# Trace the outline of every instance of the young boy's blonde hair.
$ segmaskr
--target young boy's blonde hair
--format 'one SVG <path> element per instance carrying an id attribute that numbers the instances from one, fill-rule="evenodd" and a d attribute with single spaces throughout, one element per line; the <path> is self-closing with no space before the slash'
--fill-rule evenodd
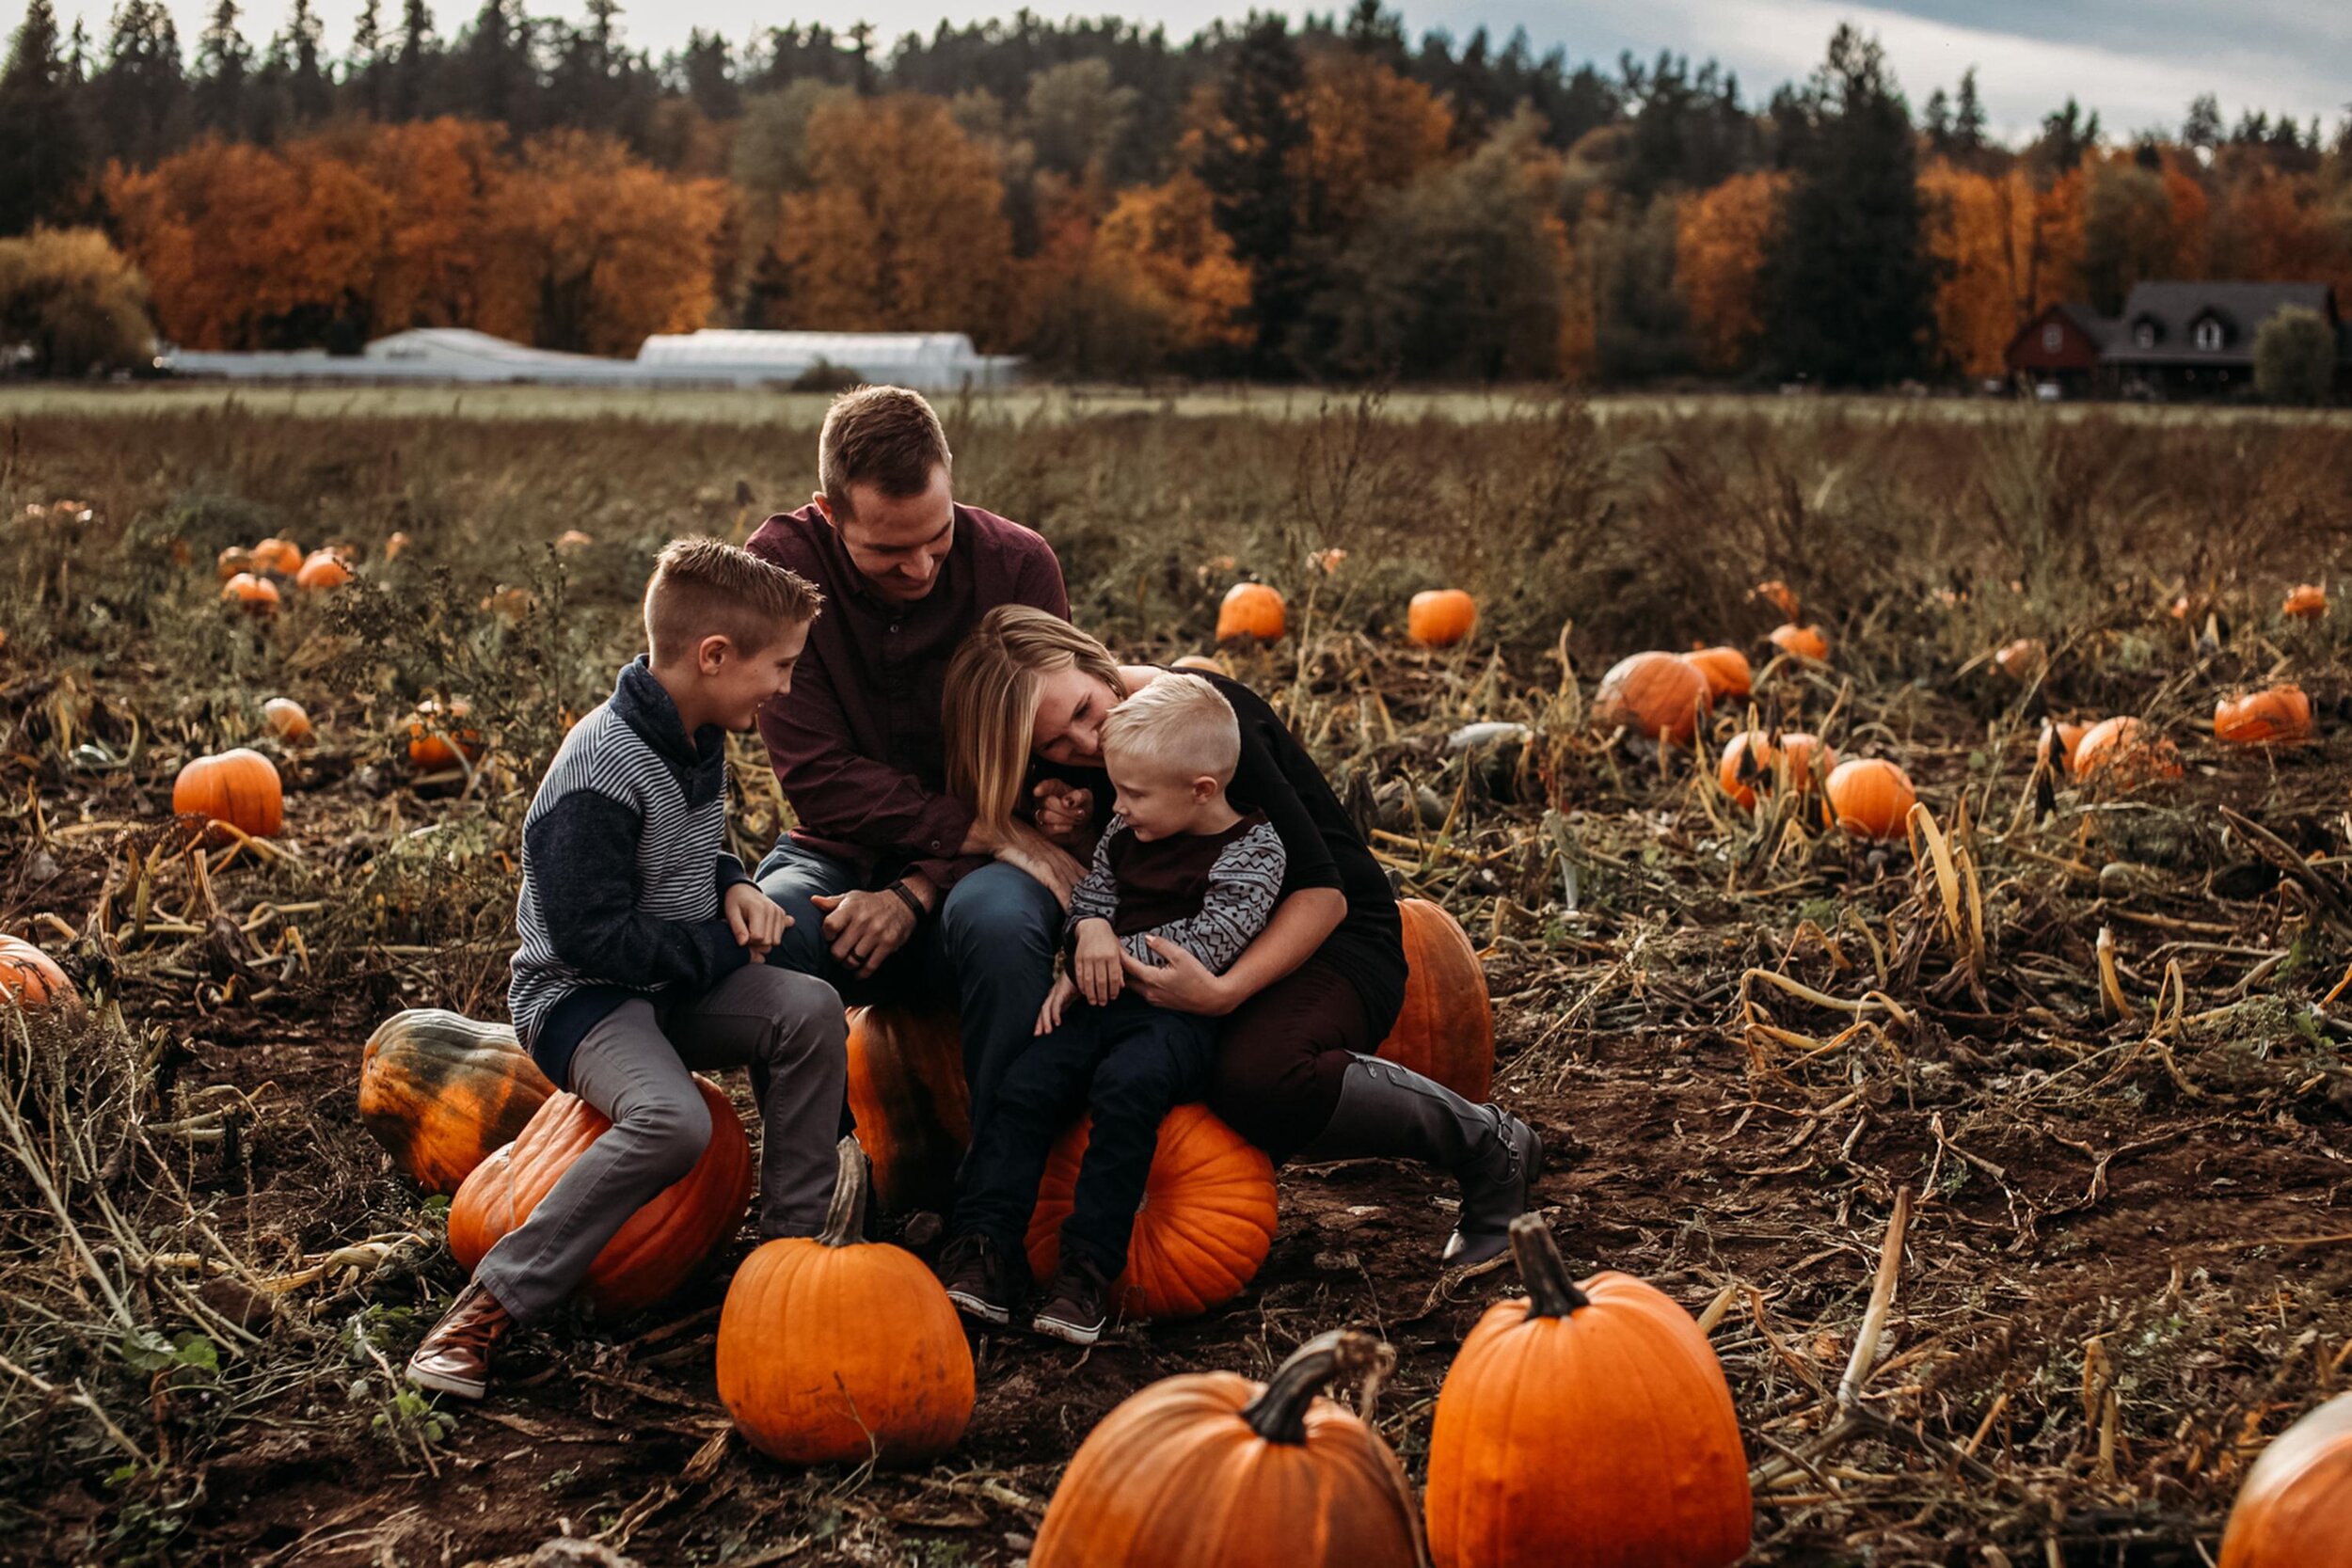
<path id="1" fill-rule="evenodd" d="M 644 622 L 655 663 L 691 657 L 701 640 L 712 635 L 725 635 L 742 657 L 755 657 L 781 637 L 789 625 L 812 621 L 821 609 L 822 595 L 813 584 L 792 572 L 716 538 L 690 537 L 674 540 L 660 551 L 644 596 Z"/>
<path id="2" fill-rule="evenodd" d="M 1172 673 L 1161 674 L 1109 711 L 1102 728 L 1103 748 L 1188 777 L 1212 776 L 1221 787 L 1230 784 L 1239 762 L 1240 741 L 1237 718 L 1230 703 L 1206 680 L 1195 674 Z"/>

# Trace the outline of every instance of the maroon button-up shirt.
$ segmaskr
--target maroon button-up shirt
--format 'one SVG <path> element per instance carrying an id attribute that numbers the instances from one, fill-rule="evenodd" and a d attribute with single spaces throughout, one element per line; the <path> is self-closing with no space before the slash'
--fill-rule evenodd
<path id="1" fill-rule="evenodd" d="M 748 541 L 747 549 L 816 583 L 826 598 L 787 694 L 769 701 L 760 713 L 760 732 L 798 823 L 790 837 L 805 848 L 847 862 L 869 877 L 878 871 L 919 870 L 944 889 L 987 859 L 961 854 L 972 819 L 966 805 L 946 793 L 942 696 L 949 659 L 987 610 L 1004 604 L 1026 604 L 1067 620 L 1070 607 L 1059 563 L 1042 536 L 978 507 L 954 505 L 953 541 L 931 592 L 921 600 L 899 604 L 873 594 L 834 530 L 813 505 L 770 517 Z"/>

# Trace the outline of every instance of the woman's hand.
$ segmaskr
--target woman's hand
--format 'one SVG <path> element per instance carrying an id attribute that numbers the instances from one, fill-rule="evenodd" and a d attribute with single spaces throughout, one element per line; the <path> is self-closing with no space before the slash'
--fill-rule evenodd
<path id="1" fill-rule="evenodd" d="M 1225 1016 L 1242 1000 L 1224 977 L 1215 974 L 1187 949 L 1156 936 L 1146 936 L 1147 945 L 1162 959 L 1162 966 L 1144 965 L 1122 948 L 1120 955 L 1126 980 L 1141 999 L 1158 1007 L 1202 1016 Z"/>
<path id="2" fill-rule="evenodd" d="M 1056 777 L 1040 781 L 1033 788 L 1036 828 L 1046 839 L 1065 848 L 1074 848 L 1092 815 L 1093 793 Z"/>
<path id="3" fill-rule="evenodd" d="M 1025 871 L 1053 892 L 1063 910 L 1068 910 L 1073 890 L 1085 875 L 1085 869 L 1070 853 L 1051 843 L 1035 829 L 1016 824 L 1009 838 L 993 851 L 994 859 Z"/>

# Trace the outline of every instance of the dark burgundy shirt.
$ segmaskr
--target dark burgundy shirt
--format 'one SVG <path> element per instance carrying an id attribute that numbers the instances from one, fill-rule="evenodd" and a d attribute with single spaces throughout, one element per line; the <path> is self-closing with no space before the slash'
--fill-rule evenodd
<path id="1" fill-rule="evenodd" d="M 972 820 L 969 808 L 945 792 L 945 749 L 941 711 L 945 674 L 954 653 L 988 610 L 1006 604 L 1030 605 L 1067 620 L 1070 609 L 1059 563 L 1042 536 L 976 506 L 954 505 L 953 543 L 929 595 L 903 605 L 873 594 L 834 530 L 813 505 L 770 517 L 747 542 L 747 549 L 816 583 L 826 598 L 787 694 L 769 701 L 760 713 L 760 732 L 798 824 L 790 837 L 806 848 L 850 863 L 867 875 L 915 868 L 945 888 L 987 859 L 959 852 Z"/>

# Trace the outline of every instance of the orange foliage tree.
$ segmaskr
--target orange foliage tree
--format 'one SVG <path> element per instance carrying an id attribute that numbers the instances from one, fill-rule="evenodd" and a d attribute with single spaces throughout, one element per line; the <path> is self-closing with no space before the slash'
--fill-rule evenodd
<path id="1" fill-rule="evenodd" d="M 1310 233 L 1344 233 L 1360 220 L 1376 192 L 1404 186 L 1415 174 L 1444 158 L 1454 126 L 1451 110 L 1426 87 L 1352 49 L 1332 49 L 1315 53 L 1307 59 L 1301 102 L 1308 135 L 1295 156 L 1303 229 Z"/>
<path id="2" fill-rule="evenodd" d="M 1998 375 L 2004 371 L 2004 351 L 2021 323 L 2010 279 L 2009 214 L 1995 179 L 1937 159 L 1924 167 L 1919 176 L 1927 246 L 1940 266 L 1934 310 L 1942 359 L 1968 375 Z"/>
<path id="3" fill-rule="evenodd" d="M 1196 176 L 1181 172 L 1164 183 L 1123 191 L 1095 232 L 1089 275 L 1136 304 L 1158 325 L 1167 351 L 1179 356 L 1246 346 L 1250 334 L 1240 319 L 1250 298 L 1249 276 L 1216 222 L 1211 193 Z"/>
<path id="4" fill-rule="evenodd" d="M 1761 327 L 1756 286 L 1788 177 L 1771 170 L 1736 175 L 1708 191 L 1683 198 L 1677 216 L 1676 274 L 1704 365 L 1712 372 L 1726 372 L 1739 369 Z"/>

